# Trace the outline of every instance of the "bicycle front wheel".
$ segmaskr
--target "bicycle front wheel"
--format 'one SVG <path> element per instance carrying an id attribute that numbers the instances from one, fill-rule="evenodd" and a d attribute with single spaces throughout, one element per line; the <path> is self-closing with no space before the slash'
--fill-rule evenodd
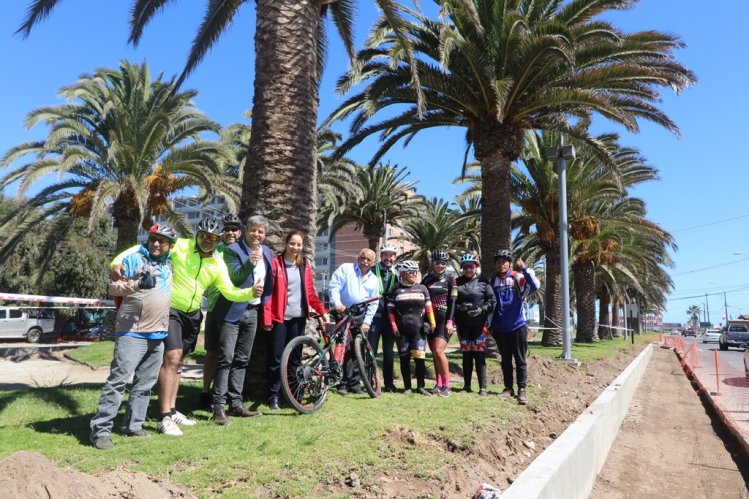
<path id="1" fill-rule="evenodd" d="M 355 355 L 361 375 L 362 380 L 366 390 L 370 397 L 375 398 L 379 397 L 381 390 L 379 372 L 377 367 L 377 363 L 370 344 L 364 335 L 360 334 L 355 337 L 354 342 Z"/>
<path id="2" fill-rule="evenodd" d="M 284 350 L 281 362 L 281 387 L 285 400 L 299 412 L 305 414 L 313 413 L 322 407 L 326 398 L 329 386 L 326 376 L 328 371 L 328 360 L 322 347 L 315 339 L 309 336 L 300 336 L 290 341 Z"/>

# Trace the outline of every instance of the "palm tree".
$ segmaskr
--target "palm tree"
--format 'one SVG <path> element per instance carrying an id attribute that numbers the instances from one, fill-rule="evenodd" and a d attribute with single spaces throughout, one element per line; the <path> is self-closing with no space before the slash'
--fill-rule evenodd
<path id="1" fill-rule="evenodd" d="M 417 217 L 409 218 L 403 226 L 411 241 L 418 248 L 400 255 L 402 259 L 410 259 L 418 261 L 422 275 L 428 270 L 432 257 L 432 253 L 436 250 L 446 250 L 454 267 L 459 268 L 459 257 L 465 252 L 458 249 L 468 236 L 466 229 L 470 230 L 469 218 L 458 211 L 450 208 L 449 203 L 441 199 L 434 198 L 426 201 L 425 205 Z"/>
<path id="2" fill-rule="evenodd" d="M 317 138 L 317 175 L 318 181 L 317 186 L 321 209 L 319 214 L 329 213 L 337 207 L 352 203 L 356 203 L 364 197 L 364 191 L 358 181 L 358 174 L 361 168 L 355 162 L 347 158 L 340 158 L 334 155 L 338 143 L 341 139 L 340 134 L 335 133 L 329 128 L 319 128 Z"/>
<path id="3" fill-rule="evenodd" d="M 691 322 L 695 329 L 699 328 L 699 323 L 700 315 L 702 312 L 702 308 L 697 305 L 692 305 L 688 307 L 686 312 L 689 317 Z"/>
<path id="4" fill-rule="evenodd" d="M 18 210 L 0 222 L 4 231 L 10 235 L 5 241 L 15 240 L 13 235 L 44 219 L 67 211 L 87 219 L 91 229 L 101 217 L 111 216 L 117 231 L 117 248 L 122 248 L 135 242 L 139 226 L 150 227 L 152 217 L 163 215 L 187 231 L 191 230 L 168 202 L 170 196 L 187 188 L 201 188 L 205 196 L 232 193 L 228 180 L 220 174 L 220 164 L 229 152 L 220 143 L 200 139 L 199 134 L 218 131 L 218 126 L 192 106 L 196 91 L 175 92 L 172 82 L 163 82 L 160 76 L 152 82 L 148 65 L 122 62 L 118 69 L 100 68 L 91 75 L 84 75 L 75 83 L 60 90 L 61 95 L 71 101 L 63 105 L 44 107 L 31 111 L 25 123 L 28 128 L 43 122 L 50 128 L 45 140 L 25 142 L 9 150 L 0 161 L 5 168 L 21 157 L 36 156 L 30 162 L 8 173 L 0 182 L 0 189 L 18 181 L 18 196 L 22 197 L 36 182 L 50 174 L 56 174 L 59 180 L 43 189 Z M 5 242 L 3 252 L 13 246 Z"/>
<path id="5" fill-rule="evenodd" d="M 317 209 L 315 155 L 319 80 L 322 73 L 326 42 L 323 18 L 329 14 L 349 54 L 353 55 L 353 35 L 352 22 L 355 0 L 257 0 L 255 30 L 255 69 L 252 131 L 247 163 L 250 174 L 243 177 L 241 215 L 263 214 L 285 229 L 297 229 L 314 234 Z M 229 26 L 246 0 L 229 1 L 206 1 L 204 19 L 197 31 L 183 71 L 177 82 L 177 88 L 197 66 Z M 137 46 L 148 23 L 172 0 L 132 0 L 129 41 Z M 48 16 L 60 0 L 33 0 L 30 5 L 27 15 L 17 32 L 27 37 L 34 26 Z M 403 22 L 398 4 L 391 0 L 374 0 L 399 34 Z M 413 60 L 410 41 L 399 35 L 408 60 Z M 414 86 L 418 87 L 417 77 L 413 74 Z M 312 244 L 315 238 L 307 238 Z"/>
<path id="6" fill-rule="evenodd" d="M 486 260 L 498 246 L 508 246 L 511 240 L 510 179 L 511 164 L 521 155 L 525 129 L 561 132 L 599 146 L 583 129 L 570 124 L 570 118 L 587 118 L 595 112 L 633 131 L 638 131 L 638 119 L 650 120 L 678 134 L 677 126 L 657 107 L 660 88 L 667 87 L 679 91 L 695 81 L 694 75 L 674 59 L 673 52 L 684 44 L 676 37 L 652 31 L 627 34 L 599 17 L 612 10 L 629 7 L 635 0 L 582 0 L 571 2 L 555 0 L 442 0 L 440 21 L 433 21 L 416 12 L 405 29 L 417 55 L 415 68 L 402 58 L 401 41 L 386 19 L 380 19 L 348 72 L 339 81 L 338 90 L 345 94 L 361 83 L 365 87 L 342 104 L 328 120 L 351 118 L 351 136 L 338 151 L 342 155 L 371 135 L 378 134 L 383 142 L 371 162 L 377 162 L 394 144 L 432 127 L 457 126 L 466 128 L 467 145 L 481 164 L 482 188 L 482 255 Z M 420 92 L 411 86 L 414 71 L 421 82 Z M 388 116 L 380 121 L 369 123 L 383 111 Z"/>
<path id="7" fill-rule="evenodd" d="M 395 224 L 418 215 L 423 204 L 422 198 L 414 193 L 415 181 L 406 181 L 408 173 L 405 167 L 392 166 L 387 164 L 374 167 L 359 168 L 357 175 L 358 186 L 364 194 L 363 198 L 355 202 L 328 208 L 326 212 L 322 213 L 320 229 L 330 228 L 331 237 L 339 229 L 348 223 L 355 223 L 357 229 L 361 230 L 368 241 L 369 248 L 376 252 L 379 241 L 386 236 L 385 229 L 386 224 Z"/>

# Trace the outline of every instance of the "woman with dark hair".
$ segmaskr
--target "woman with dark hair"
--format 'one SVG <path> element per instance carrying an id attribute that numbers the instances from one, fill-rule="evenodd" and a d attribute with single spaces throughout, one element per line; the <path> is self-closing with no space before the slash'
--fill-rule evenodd
<path id="1" fill-rule="evenodd" d="M 272 260 L 273 292 L 263 309 L 263 328 L 271 333 L 268 350 L 267 372 L 269 396 L 269 406 L 271 410 L 279 410 L 280 376 L 280 366 L 284 348 L 291 340 L 303 334 L 310 307 L 320 314 L 325 322 L 329 322 L 327 311 L 315 292 L 313 274 L 310 266 L 303 255 L 304 235 L 301 231 L 291 230 L 286 237 L 284 251 Z"/>
<path id="2" fill-rule="evenodd" d="M 455 276 L 446 271 L 449 256 L 446 250 L 435 250 L 432 256 L 432 272 L 425 276 L 422 283 L 429 291 L 436 322 L 436 327 L 428 337 L 428 345 L 433 355 L 436 380 L 436 385 L 432 393 L 445 397 L 449 396 L 451 392 L 450 388 L 449 367 L 445 351 L 448 342 L 453 332 L 453 322 L 455 303 L 457 296 L 457 286 Z"/>
<path id="3" fill-rule="evenodd" d="M 457 295 L 455 319 L 463 360 L 464 391 L 470 393 L 474 363 L 476 368 L 479 385 L 479 395 L 483 397 L 487 396 L 487 376 L 485 356 L 486 340 L 486 329 L 487 320 L 496 306 L 496 298 L 490 282 L 486 278 L 478 276 L 479 258 L 475 253 L 467 253 L 462 256 L 460 261 L 462 273 L 456 281 L 458 291 Z"/>

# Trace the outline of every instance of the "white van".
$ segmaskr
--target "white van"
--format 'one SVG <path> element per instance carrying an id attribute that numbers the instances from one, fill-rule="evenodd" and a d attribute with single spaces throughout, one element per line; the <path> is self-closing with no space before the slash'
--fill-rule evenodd
<path id="1" fill-rule="evenodd" d="M 25 338 L 28 342 L 33 343 L 38 342 L 44 333 L 52 333 L 54 330 L 54 325 L 55 321 L 52 314 L 38 309 L 23 309 L 16 307 L 0 307 L 0 338 Z"/>

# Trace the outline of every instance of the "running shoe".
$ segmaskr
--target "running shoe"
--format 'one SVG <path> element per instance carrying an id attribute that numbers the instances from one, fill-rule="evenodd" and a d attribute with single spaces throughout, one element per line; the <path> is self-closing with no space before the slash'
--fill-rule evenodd
<path id="1" fill-rule="evenodd" d="M 176 411 L 171 417 L 174 423 L 185 426 L 192 426 L 197 425 L 197 421 L 189 419 L 188 417 L 178 411 Z"/>
<path id="2" fill-rule="evenodd" d="M 170 416 L 166 416 L 163 420 L 158 422 L 157 427 L 157 431 L 160 433 L 173 436 L 182 436 L 183 432 Z"/>

